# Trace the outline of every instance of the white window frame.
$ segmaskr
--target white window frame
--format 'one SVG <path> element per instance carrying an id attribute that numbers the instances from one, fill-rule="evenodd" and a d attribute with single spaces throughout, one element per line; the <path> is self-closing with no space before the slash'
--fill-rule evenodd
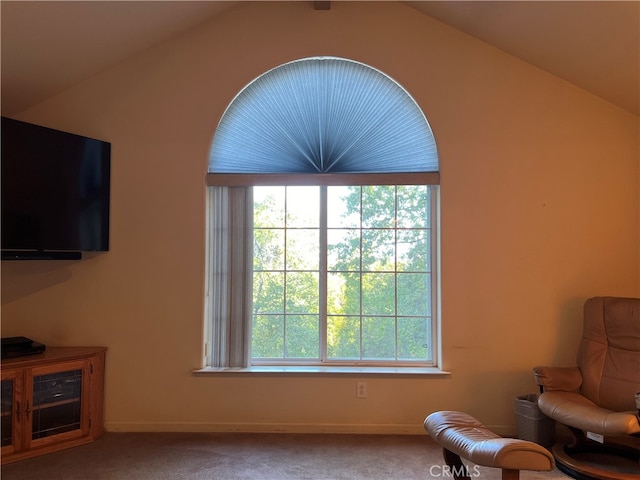
<path id="1" fill-rule="evenodd" d="M 209 186 L 232 184 L 236 186 L 271 185 L 399 185 L 411 184 L 429 185 L 431 189 L 431 279 L 432 303 L 431 340 L 430 345 L 432 354 L 430 362 L 389 362 L 349 361 L 316 363 L 299 361 L 292 362 L 286 361 L 251 363 L 251 358 L 245 358 L 244 362 L 237 362 L 239 345 L 246 349 L 252 340 L 246 331 L 221 344 L 220 327 L 212 322 L 212 312 L 215 307 L 215 301 L 220 299 L 221 292 L 215 290 L 212 274 L 212 264 L 216 257 L 214 253 L 216 249 L 211 234 L 213 226 L 217 220 L 212 203 L 214 189 L 209 187 L 207 207 L 207 260 L 205 284 L 206 291 L 205 312 L 205 363 L 208 368 L 222 369 L 255 368 L 277 366 L 305 367 L 306 366 L 348 368 L 361 367 L 389 367 L 394 371 L 410 370 L 423 367 L 437 367 L 441 364 L 440 353 L 441 312 L 440 307 L 440 225 L 439 174 L 431 172 L 414 174 L 357 174 L 273 175 L 208 175 L 207 182 Z M 220 351 L 228 358 L 237 358 L 228 365 L 215 359 L 215 355 L 220 356 Z M 321 345 L 322 350 L 326 350 L 326 345 Z M 225 329 L 229 326 L 227 321 Z"/>

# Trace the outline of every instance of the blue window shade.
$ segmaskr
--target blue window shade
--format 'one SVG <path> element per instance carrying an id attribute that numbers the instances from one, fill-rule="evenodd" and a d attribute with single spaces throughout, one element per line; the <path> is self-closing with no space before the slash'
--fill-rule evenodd
<path id="1" fill-rule="evenodd" d="M 378 70 L 358 62 L 334 57 L 315 57 L 290 62 L 270 70 L 254 80 L 237 95 L 225 112 L 214 135 L 209 160 L 208 173 L 272 174 L 277 173 L 376 173 L 437 172 L 439 168 L 435 139 L 426 118 L 413 98 L 396 82 Z"/>

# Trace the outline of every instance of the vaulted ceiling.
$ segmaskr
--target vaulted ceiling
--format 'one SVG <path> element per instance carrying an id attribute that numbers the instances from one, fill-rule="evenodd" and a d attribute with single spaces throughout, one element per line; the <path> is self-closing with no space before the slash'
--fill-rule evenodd
<path id="1" fill-rule="evenodd" d="M 215 1 L 109 1 L 101 2 L 79 1 L 56 2 L 1 1 L 1 47 L 2 115 L 11 115 L 17 113 L 118 63 L 136 53 L 207 20 L 238 3 Z M 526 61 L 637 115 L 640 109 L 640 1 L 417 1 L 405 2 L 421 14 L 430 16 Z"/>

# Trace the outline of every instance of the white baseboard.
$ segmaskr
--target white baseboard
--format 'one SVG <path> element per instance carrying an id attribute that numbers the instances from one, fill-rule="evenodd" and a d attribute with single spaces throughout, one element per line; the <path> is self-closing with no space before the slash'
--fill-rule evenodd
<path id="1" fill-rule="evenodd" d="M 427 435 L 422 425 L 392 425 L 386 424 L 382 425 L 362 424 L 314 424 L 250 423 L 190 423 L 180 422 L 158 423 L 132 422 L 105 422 L 105 429 L 109 432 L 198 432 L 231 433 L 302 433 L 317 434 L 321 433 L 330 434 L 375 434 L 398 435 Z"/>
<path id="2" fill-rule="evenodd" d="M 271 423 L 236 423 L 214 422 L 210 423 L 194 422 L 169 422 L 163 423 L 141 422 L 105 422 L 105 429 L 109 432 L 201 432 L 224 433 L 285 433 L 308 434 L 370 434 L 393 435 L 427 435 L 422 424 L 293 424 Z M 510 425 L 487 426 L 498 435 L 513 436 L 514 427 Z"/>

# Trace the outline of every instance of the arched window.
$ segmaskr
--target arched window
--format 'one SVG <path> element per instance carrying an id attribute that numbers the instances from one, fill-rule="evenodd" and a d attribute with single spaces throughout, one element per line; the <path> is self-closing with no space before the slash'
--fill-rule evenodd
<path id="1" fill-rule="evenodd" d="M 380 71 L 360 63 L 335 57 L 319 57 L 295 61 L 275 68 L 260 76 L 244 88 L 229 105 L 216 131 L 210 154 L 209 173 L 283 173 L 438 172 L 438 159 L 434 137 L 423 113 L 411 96 L 398 84 Z"/>
<path id="2" fill-rule="evenodd" d="M 438 295 L 437 275 L 438 157 L 433 133 L 421 109 L 404 88 L 380 71 L 356 61 L 332 57 L 315 57 L 290 62 L 264 73 L 241 90 L 226 110 L 216 130 L 211 147 L 207 180 L 209 187 L 207 285 L 208 364 L 214 367 L 246 367 L 252 365 L 312 365 L 435 366 Z"/>

